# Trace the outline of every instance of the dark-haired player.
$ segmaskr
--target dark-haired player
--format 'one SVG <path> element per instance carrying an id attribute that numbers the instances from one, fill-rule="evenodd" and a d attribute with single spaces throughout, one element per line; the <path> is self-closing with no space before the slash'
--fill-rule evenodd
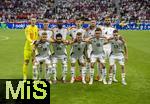
<path id="1" fill-rule="evenodd" d="M 64 84 L 66 81 L 67 67 L 67 58 L 66 49 L 66 45 L 69 43 L 67 41 L 63 40 L 63 38 L 62 34 L 58 33 L 57 35 L 56 33 L 55 42 L 51 45 L 53 45 L 54 55 L 53 53 L 52 59 L 52 63 L 53 69 L 52 67 L 52 72 L 54 79 L 54 83 L 58 82 L 57 81 L 56 76 L 57 76 L 56 65 L 59 59 L 60 61 L 61 59 L 62 67 L 63 67 L 62 70 L 62 80 Z"/>
<path id="2" fill-rule="evenodd" d="M 113 31 L 116 30 L 116 29 L 112 27 L 111 23 L 111 19 L 108 15 L 106 18 L 105 16 L 104 25 L 105 26 L 101 26 L 102 31 L 102 35 L 108 39 L 108 38 L 112 38 L 113 36 Z M 108 59 L 109 61 L 109 57 L 111 52 L 111 45 L 112 44 L 108 43 L 103 46 L 105 54 L 105 59 Z M 113 80 L 114 82 L 118 82 L 116 78 L 116 63 L 113 67 Z"/>

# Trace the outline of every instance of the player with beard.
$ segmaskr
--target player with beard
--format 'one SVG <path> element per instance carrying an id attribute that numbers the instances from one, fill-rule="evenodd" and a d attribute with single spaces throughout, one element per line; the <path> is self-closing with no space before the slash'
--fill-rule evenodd
<path id="1" fill-rule="evenodd" d="M 63 28 L 63 21 L 59 20 L 57 22 L 57 27 L 53 29 L 53 33 L 52 38 L 55 39 L 56 39 L 56 34 L 62 34 L 62 39 L 65 40 L 68 34 L 68 30 L 65 28 Z"/>
<path id="2" fill-rule="evenodd" d="M 102 31 L 102 35 L 108 39 L 108 38 L 112 38 L 113 36 L 113 31 L 116 29 L 112 27 L 111 24 L 111 19 L 109 17 L 105 17 L 104 23 L 106 24 L 103 26 L 101 26 Z M 109 59 L 109 58 L 111 51 L 111 45 L 112 44 L 108 43 L 103 46 L 105 54 L 105 59 Z M 118 82 L 116 78 L 116 64 L 114 64 L 113 67 L 113 80 L 114 82 Z"/>
<path id="3" fill-rule="evenodd" d="M 52 56 L 52 72 L 54 80 L 53 81 L 54 85 L 57 81 L 56 77 L 57 75 L 57 71 L 56 70 L 57 66 L 56 66 L 58 62 L 58 60 L 61 60 L 62 66 L 62 82 L 65 83 L 66 83 L 66 79 L 67 69 L 67 59 L 66 50 L 66 46 L 68 43 L 68 41 L 64 40 L 63 41 L 63 37 L 62 34 L 58 33 L 57 35 L 56 33 L 56 39 L 54 39 L 55 41 L 52 46 L 53 46 L 54 52 L 54 54 Z"/>

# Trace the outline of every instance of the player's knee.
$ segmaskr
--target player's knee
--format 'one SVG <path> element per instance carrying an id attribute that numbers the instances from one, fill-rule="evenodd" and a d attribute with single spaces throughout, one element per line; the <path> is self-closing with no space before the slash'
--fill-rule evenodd
<path id="1" fill-rule="evenodd" d="M 94 63 L 91 63 L 91 68 L 94 68 Z"/>
<path id="2" fill-rule="evenodd" d="M 33 66 L 33 69 L 37 69 L 37 65 L 35 63 Z"/>
<path id="3" fill-rule="evenodd" d="M 33 65 L 33 73 L 36 73 L 37 75 L 38 71 L 37 68 L 39 67 L 37 65 Z"/>
<path id="4" fill-rule="evenodd" d="M 54 63 L 53 62 L 52 67 L 56 68 L 56 63 Z"/>
<path id="5" fill-rule="evenodd" d="M 75 63 L 71 63 L 71 66 L 74 67 L 75 67 Z"/>
<path id="6" fill-rule="evenodd" d="M 67 67 L 67 63 L 64 63 L 63 66 L 64 67 L 66 68 Z"/>
<path id="7" fill-rule="evenodd" d="M 87 62 L 90 62 L 90 58 L 87 58 Z"/>
<path id="8" fill-rule="evenodd" d="M 29 60 L 25 60 L 24 63 L 24 64 L 28 65 L 29 64 Z"/>
<path id="9" fill-rule="evenodd" d="M 102 69 L 105 69 L 105 67 L 104 63 L 101 63 Z"/>
<path id="10" fill-rule="evenodd" d="M 79 64 L 83 67 L 85 67 L 85 63 L 81 63 Z"/>
<path id="11" fill-rule="evenodd" d="M 124 65 L 121 65 L 121 69 L 124 69 Z"/>
<path id="12" fill-rule="evenodd" d="M 114 69 L 113 68 L 113 65 L 110 65 L 110 70 Z"/>
<path id="13" fill-rule="evenodd" d="M 50 68 L 51 70 L 52 66 L 51 64 L 47 64 L 49 70 Z"/>
<path id="14" fill-rule="evenodd" d="M 44 64 L 42 63 L 44 62 L 40 62 L 40 65 Z"/>

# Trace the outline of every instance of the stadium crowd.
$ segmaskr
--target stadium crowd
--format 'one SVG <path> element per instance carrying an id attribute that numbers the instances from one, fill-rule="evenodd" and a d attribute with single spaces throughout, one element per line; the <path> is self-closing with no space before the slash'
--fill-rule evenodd
<path id="1" fill-rule="evenodd" d="M 36 16 L 37 18 L 41 18 L 60 19 L 75 19 L 79 17 L 85 20 L 90 20 L 91 18 L 95 18 L 98 20 L 102 20 L 106 15 L 110 15 L 113 21 L 118 20 L 118 18 L 121 20 L 129 21 L 130 20 L 149 20 L 150 14 L 150 1 L 148 0 L 31 0 L 25 0 L 27 1 L 21 0 L 2 0 L 2 2 L 0 2 L 0 19 L 1 21 L 5 21 L 8 20 L 8 21 L 17 19 L 18 20 L 25 20 L 30 18 L 30 16 Z"/>

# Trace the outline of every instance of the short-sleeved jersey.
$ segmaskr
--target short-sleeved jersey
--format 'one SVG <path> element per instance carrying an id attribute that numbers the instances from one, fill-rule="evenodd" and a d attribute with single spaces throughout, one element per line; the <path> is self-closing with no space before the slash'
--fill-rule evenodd
<path id="1" fill-rule="evenodd" d="M 44 43 L 40 41 L 38 41 L 35 43 L 35 47 L 36 51 L 35 49 L 35 54 L 42 57 L 49 57 L 50 53 L 50 44 L 48 42 L 44 42 Z"/>
<path id="2" fill-rule="evenodd" d="M 66 45 L 63 43 L 53 43 L 54 54 L 55 56 L 60 55 L 66 55 Z"/>
<path id="3" fill-rule="evenodd" d="M 110 40 L 111 46 L 111 50 L 112 54 L 122 53 L 123 51 L 124 45 L 125 45 L 123 41 L 122 43 L 122 41 L 118 39 L 119 40 L 112 39 L 114 40 Z"/>
<path id="4" fill-rule="evenodd" d="M 100 54 L 104 52 L 103 47 L 103 46 L 105 42 L 106 41 L 102 38 L 96 39 L 97 38 L 92 38 L 91 40 L 92 50 L 92 54 Z"/>
<path id="5" fill-rule="evenodd" d="M 96 28 L 92 29 L 88 29 L 86 33 L 86 37 L 94 37 Z"/>
<path id="6" fill-rule="evenodd" d="M 36 40 L 38 40 L 38 28 L 35 24 L 34 26 L 30 25 L 25 28 L 26 41 L 24 49 L 31 50 L 32 50 L 31 43 Z"/>
<path id="7" fill-rule="evenodd" d="M 47 40 L 51 40 L 50 39 L 53 34 L 53 32 L 52 31 L 48 29 L 49 30 L 45 30 L 41 29 L 43 30 L 39 30 L 39 36 L 41 36 L 43 32 L 46 32 L 47 34 Z"/>
<path id="8" fill-rule="evenodd" d="M 64 28 L 61 29 L 55 28 L 53 30 L 54 35 L 53 33 L 53 38 L 56 39 L 56 35 L 59 33 L 62 34 L 62 38 L 65 40 L 67 36 L 68 32 L 68 30 Z"/>
<path id="9" fill-rule="evenodd" d="M 112 27 L 101 26 L 100 28 L 102 29 L 102 34 L 103 36 L 108 38 L 113 37 L 113 31 L 116 29 Z"/>
<path id="10" fill-rule="evenodd" d="M 86 44 L 85 42 L 77 42 L 73 43 L 71 51 L 72 51 L 71 54 L 71 56 L 77 58 L 75 57 L 80 57 L 85 54 L 84 53 L 84 52 Z"/>
<path id="11" fill-rule="evenodd" d="M 80 28 L 81 29 L 75 28 L 73 30 L 72 28 L 69 32 L 69 33 L 73 40 L 74 39 L 76 38 L 76 34 L 79 32 L 83 33 L 82 34 L 82 38 L 84 38 L 86 31 L 84 29 Z"/>

